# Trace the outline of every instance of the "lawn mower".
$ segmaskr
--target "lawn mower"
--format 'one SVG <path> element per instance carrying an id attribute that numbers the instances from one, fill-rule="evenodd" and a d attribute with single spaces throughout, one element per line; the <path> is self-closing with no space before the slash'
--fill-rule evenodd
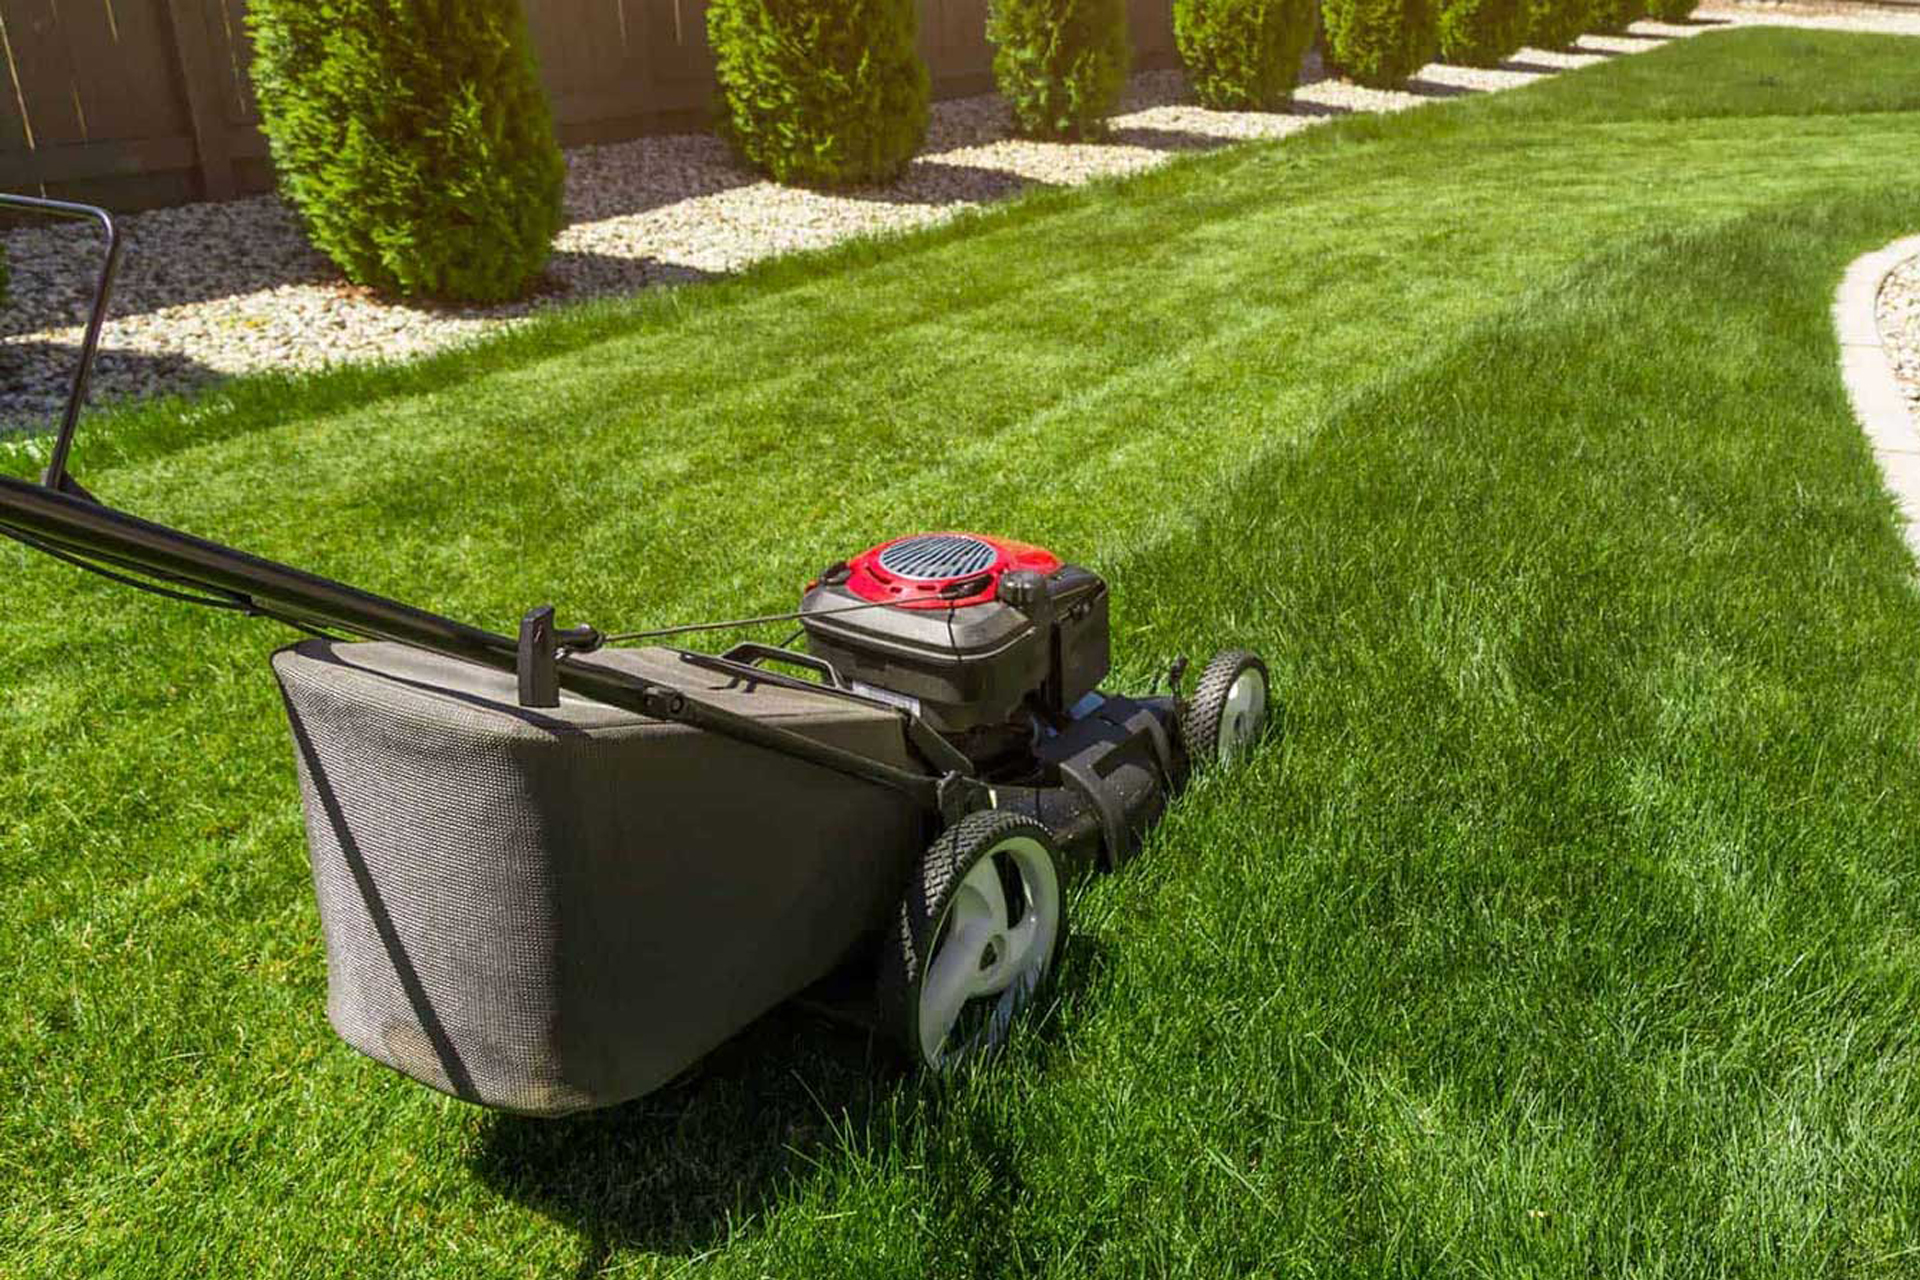
<path id="1" fill-rule="evenodd" d="M 637 633 L 558 625 L 552 605 L 529 610 L 512 636 L 485 630 L 117 511 L 85 491 L 67 463 L 120 247 L 110 216 L 95 207 L 3 196 L 0 205 L 100 221 L 108 246 L 69 399 L 40 484 L 0 476 L 0 534 L 126 585 L 284 623 L 307 635 L 271 658 L 289 722 L 327 959 L 329 1021 L 350 1045 L 422 1083 L 485 1106 L 546 1116 L 613 1104 L 661 1087 L 775 1005 L 813 992 L 858 990 L 861 1016 L 926 1070 L 940 1072 L 1002 1044 L 1052 968 L 1065 935 L 1065 887 L 1081 869 L 1122 865 L 1195 767 L 1239 757 L 1269 723 L 1268 668 L 1243 649 L 1219 653 L 1184 693 L 1185 660 L 1167 669 L 1167 693 L 1135 698 L 1099 688 L 1109 669 L 1109 586 L 1039 546 L 947 530 L 891 539 L 823 568 L 790 613 Z M 716 653 L 636 642 L 775 621 L 798 622 L 788 644 L 741 643 Z"/>

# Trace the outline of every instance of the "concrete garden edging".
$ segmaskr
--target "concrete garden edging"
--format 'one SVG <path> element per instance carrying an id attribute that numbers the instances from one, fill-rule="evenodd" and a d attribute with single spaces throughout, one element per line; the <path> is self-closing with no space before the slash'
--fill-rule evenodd
<path id="1" fill-rule="evenodd" d="M 1836 294 L 1833 313 L 1840 350 L 1842 376 L 1856 417 L 1869 440 L 1887 488 L 1896 500 L 1903 518 L 1903 536 L 1916 559 L 1920 559 L 1920 428 L 1895 377 L 1893 357 L 1879 330 L 1876 302 L 1884 281 L 1901 263 L 1920 255 L 1920 235 L 1907 237 L 1855 260 L 1848 268 Z"/>

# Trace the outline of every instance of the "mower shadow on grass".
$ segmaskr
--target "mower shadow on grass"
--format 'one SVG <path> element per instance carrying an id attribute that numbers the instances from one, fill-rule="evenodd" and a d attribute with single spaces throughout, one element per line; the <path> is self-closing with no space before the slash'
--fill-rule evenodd
<path id="1" fill-rule="evenodd" d="M 843 1145 L 843 1135 L 868 1133 L 880 1102 L 904 1083 L 906 1073 L 869 1036 L 789 1005 L 766 1015 L 675 1082 L 651 1095 L 616 1107 L 552 1120 L 488 1113 L 472 1169 L 490 1189 L 573 1229 L 586 1247 L 581 1274 L 591 1274 L 616 1250 L 693 1254 L 712 1248 L 727 1239 L 731 1225 L 764 1216 L 787 1190 Z"/>
<path id="2" fill-rule="evenodd" d="M 910 1146 L 917 1131 L 930 1122 L 941 1122 L 941 1145 L 962 1144 L 968 1158 L 952 1161 L 956 1196 L 984 1160 L 996 1167 L 994 1204 L 976 1206 L 983 1213 L 1007 1203 L 1016 1172 L 1003 1138 L 971 1120 L 981 1109 L 958 1106 L 969 1089 L 991 1086 L 991 1081 L 961 1078 L 950 1083 L 923 1080 L 871 1034 L 789 1003 L 762 1017 L 671 1085 L 625 1105 L 553 1120 L 485 1112 L 470 1168 L 488 1188 L 575 1231 L 584 1247 L 576 1275 L 594 1275 L 619 1251 L 692 1256 L 715 1249 L 801 1192 L 805 1183 L 849 1158 L 883 1160 L 886 1149 Z M 1110 945 L 1070 933 L 1051 992 L 1015 1035 L 1009 1052 L 1032 1057 L 1041 1075 L 1064 1043 L 1057 1010 L 1105 980 L 1115 957 Z M 970 1117 L 949 1133 L 943 1118 L 955 1112 Z"/>

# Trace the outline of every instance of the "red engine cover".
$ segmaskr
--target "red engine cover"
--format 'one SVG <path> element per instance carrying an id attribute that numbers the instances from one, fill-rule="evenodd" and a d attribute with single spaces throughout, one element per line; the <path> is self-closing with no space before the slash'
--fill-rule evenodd
<path id="1" fill-rule="evenodd" d="M 1043 548 L 1015 541 L 962 532 L 915 534 L 877 545 L 846 562 L 845 589 L 866 601 L 895 603 L 905 609 L 940 609 L 984 604 L 995 600 L 1000 576 L 1009 571 L 1028 570 L 1050 575 L 1062 568 L 1062 560 Z M 966 593 L 957 597 L 947 593 L 958 584 L 969 584 Z M 836 571 L 825 580 L 832 582 L 840 577 Z"/>

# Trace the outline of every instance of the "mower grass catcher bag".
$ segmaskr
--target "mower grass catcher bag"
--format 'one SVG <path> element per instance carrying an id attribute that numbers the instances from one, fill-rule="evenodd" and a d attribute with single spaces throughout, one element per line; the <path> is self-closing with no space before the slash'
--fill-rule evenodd
<path id="1" fill-rule="evenodd" d="M 902 795 L 769 750 L 565 694 L 555 709 L 518 706 L 514 676 L 396 644 L 309 640 L 277 653 L 273 662 L 290 718 L 327 959 L 329 1021 L 352 1046 L 414 1079 L 477 1104 L 550 1116 L 624 1101 L 661 1085 L 760 1014 L 832 969 L 862 936 L 880 927 L 901 893 L 907 850 L 923 842 L 922 817 Z M 682 688 L 712 703 L 881 760 L 910 766 L 899 716 L 882 708 L 701 668 L 670 649 L 625 649 L 584 658 Z"/>

